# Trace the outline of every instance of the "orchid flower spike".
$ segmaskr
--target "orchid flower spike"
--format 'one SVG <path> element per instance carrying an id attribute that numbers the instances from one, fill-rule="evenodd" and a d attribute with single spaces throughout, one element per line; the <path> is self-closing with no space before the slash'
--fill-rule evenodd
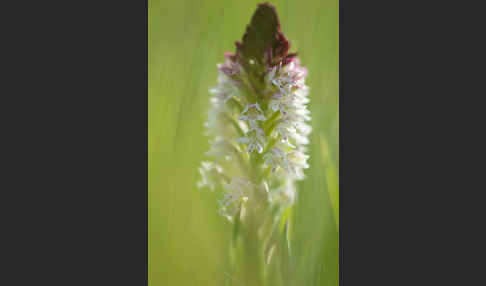
<path id="1" fill-rule="evenodd" d="M 197 186 L 220 190 L 223 194 L 220 203 L 220 214 L 231 219 L 244 208 L 257 205 L 262 202 L 271 205 L 291 205 L 295 201 L 296 195 L 295 181 L 304 179 L 304 169 L 308 168 L 306 149 L 311 128 L 308 123 L 311 118 L 307 108 L 309 87 L 304 83 L 308 72 L 300 63 L 296 53 L 289 53 L 290 44 L 280 29 L 280 24 L 273 5 L 267 3 L 259 5 L 241 41 L 236 42 L 236 53 L 225 53 L 225 62 L 217 65 L 219 72 L 217 85 L 210 89 L 210 107 L 205 125 L 210 141 L 210 150 L 205 154 L 209 157 L 200 166 L 201 179 Z"/>

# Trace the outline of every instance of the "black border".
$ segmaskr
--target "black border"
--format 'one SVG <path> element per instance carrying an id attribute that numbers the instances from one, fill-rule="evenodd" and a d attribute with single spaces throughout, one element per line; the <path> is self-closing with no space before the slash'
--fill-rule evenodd
<path id="1" fill-rule="evenodd" d="M 100 1 L 23 3 L 2 10 L 12 18 L 4 18 L 9 30 L 2 38 L 5 60 L 1 63 L 6 73 L 2 86 L 3 112 L 8 128 L 3 128 L 2 141 L 6 144 L 2 158 L 5 172 L 0 188 L 7 197 L 2 199 L 4 216 L 8 223 L 2 224 L 2 264 L 7 266 L 2 272 L 0 285 L 147 285 L 148 281 L 148 201 L 147 163 L 148 99 L 148 0 L 107 2 Z"/>

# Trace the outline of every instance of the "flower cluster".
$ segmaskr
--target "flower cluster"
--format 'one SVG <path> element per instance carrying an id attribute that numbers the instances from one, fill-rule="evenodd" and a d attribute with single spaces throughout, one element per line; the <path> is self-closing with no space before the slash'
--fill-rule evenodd
<path id="1" fill-rule="evenodd" d="M 304 178 L 304 169 L 308 168 L 306 149 L 311 128 L 307 123 L 310 119 L 310 113 L 306 106 L 309 101 L 308 96 L 309 87 L 304 83 L 308 71 L 301 66 L 296 54 L 288 54 L 289 44 L 281 32 L 277 18 L 263 17 L 258 13 L 274 13 L 269 6 L 259 6 L 250 26 L 259 26 L 261 21 L 269 21 L 275 19 L 273 34 L 257 36 L 251 33 L 263 33 L 267 30 L 248 28 L 242 42 L 237 42 L 237 53 L 225 55 L 225 63 L 217 65 L 219 73 L 217 86 L 210 89 L 211 105 L 205 125 L 207 130 L 206 135 L 210 137 L 210 149 L 206 154 L 211 161 L 204 161 L 199 169 L 202 178 L 197 186 L 221 190 L 224 198 L 220 202 L 220 212 L 230 218 L 235 215 L 242 206 L 262 197 L 270 204 L 293 204 L 295 197 L 295 182 Z M 268 41 L 262 44 L 261 37 Z"/>
<path id="2" fill-rule="evenodd" d="M 294 181 L 304 178 L 303 169 L 308 168 L 305 146 L 308 142 L 308 138 L 311 128 L 306 122 L 310 120 L 310 113 L 306 107 L 308 100 L 308 88 L 305 84 L 306 69 L 300 66 L 298 59 L 294 58 L 291 62 L 285 65 L 281 63 L 267 69 L 263 95 L 248 94 L 252 89 L 251 83 L 240 64 L 227 59 L 226 63 L 218 65 L 219 70 L 218 85 L 209 91 L 213 95 L 206 125 L 207 135 L 211 137 L 210 150 L 205 154 L 213 160 L 209 162 L 203 162 L 200 171 L 202 178 L 198 185 L 202 187 L 206 186 L 213 190 L 218 186 L 224 191 L 224 197 L 220 202 L 220 213 L 230 217 L 250 198 L 251 188 L 263 184 L 267 186 L 269 201 L 273 203 L 293 202 L 295 195 Z M 260 181 L 251 175 L 252 169 L 261 170 L 264 175 Z M 252 155 L 257 159 L 251 162 Z M 271 172 L 264 172 L 268 167 Z M 257 162 L 256 166 L 250 163 Z"/>

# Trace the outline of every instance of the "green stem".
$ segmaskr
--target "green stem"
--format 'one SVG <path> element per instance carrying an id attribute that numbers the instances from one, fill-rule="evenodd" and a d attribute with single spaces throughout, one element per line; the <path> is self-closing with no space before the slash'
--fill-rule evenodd
<path id="1" fill-rule="evenodd" d="M 264 269 L 263 271 L 264 264 L 261 246 L 261 241 L 258 235 L 258 230 L 260 226 L 258 219 L 253 212 L 252 214 L 248 214 L 243 236 L 244 258 L 244 265 L 245 273 L 244 277 L 246 282 L 245 286 L 264 286 L 264 278 L 263 280 Z"/>
<path id="2" fill-rule="evenodd" d="M 272 114 L 272 115 L 265 123 L 264 131 L 267 136 L 272 132 L 278 121 L 277 120 L 279 117 L 280 113 L 281 112 L 277 111 Z"/>

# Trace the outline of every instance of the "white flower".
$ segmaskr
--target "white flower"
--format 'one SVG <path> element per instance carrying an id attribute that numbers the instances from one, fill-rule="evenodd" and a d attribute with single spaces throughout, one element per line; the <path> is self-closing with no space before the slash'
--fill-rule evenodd
<path id="1" fill-rule="evenodd" d="M 288 162 L 289 164 L 288 169 L 296 179 L 301 179 L 305 178 L 303 171 L 303 169 L 305 169 L 309 167 L 307 163 L 307 158 L 308 160 L 309 156 L 298 150 L 293 150 L 295 151 L 290 151 L 287 155 Z"/>
<path id="2" fill-rule="evenodd" d="M 278 147 L 273 147 L 264 156 L 265 164 L 271 168 L 272 173 L 276 173 L 275 172 L 279 167 L 284 169 L 288 169 L 288 162 L 286 152 L 282 149 Z"/>
<path id="3" fill-rule="evenodd" d="M 208 187 L 213 191 L 214 191 L 216 184 L 219 183 L 220 178 L 220 174 L 223 172 L 222 168 L 218 165 L 212 162 L 209 162 L 203 161 L 200 168 L 199 169 L 201 176 L 201 181 L 198 182 L 197 185 L 200 188 L 207 186 Z"/>
<path id="4" fill-rule="evenodd" d="M 295 123 L 291 121 L 287 120 L 284 120 L 276 126 L 276 131 L 281 135 L 282 141 L 282 142 L 286 143 L 289 147 L 294 148 L 296 147 L 289 142 L 289 137 L 293 138 L 294 135 L 295 137 L 296 132 Z"/>
<path id="5" fill-rule="evenodd" d="M 285 151 L 285 146 L 277 146 L 272 148 L 263 156 L 265 164 L 271 168 L 272 173 L 275 173 L 279 168 L 284 171 L 286 175 L 291 176 L 295 179 L 298 180 L 305 178 L 303 170 L 309 167 L 307 163 L 308 155 L 304 154 L 303 149 L 299 150 Z"/>
<path id="6" fill-rule="evenodd" d="M 208 91 L 213 95 L 216 96 L 212 99 L 212 103 L 215 105 L 219 105 L 224 104 L 229 100 L 234 97 L 239 97 L 240 93 L 237 87 L 232 80 L 228 78 L 225 74 L 219 74 L 218 79 L 219 85 L 216 87 L 212 88 Z"/>
<path id="7" fill-rule="evenodd" d="M 305 84 L 306 71 L 296 59 L 285 65 L 281 63 L 268 68 L 264 80 L 264 86 L 259 94 L 247 95 L 252 85 L 243 68 L 238 63 L 228 59 L 224 64 L 218 65 L 219 73 L 217 86 L 211 89 L 211 106 L 206 124 L 207 134 L 210 138 L 210 149 L 206 154 L 213 162 L 203 162 L 200 170 L 202 178 L 197 186 L 206 186 L 213 190 L 221 184 L 224 190 L 220 202 L 220 213 L 231 219 L 241 207 L 252 201 L 252 193 L 264 192 L 270 204 L 292 204 L 296 198 L 295 181 L 305 178 L 304 170 L 309 167 L 304 146 L 309 143 L 308 136 L 312 129 L 307 123 L 311 118 L 307 108 L 309 88 Z M 263 156 L 244 156 L 244 152 L 251 154 L 255 151 Z M 263 177 L 268 167 L 271 172 Z"/>
<path id="8" fill-rule="evenodd" d="M 249 198 L 251 190 L 256 186 L 252 182 L 244 178 L 235 177 L 229 184 L 224 184 L 224 188 L 226 192 L 224 194 L 223 199 L 219 201 L 220 207 L 220 213 L 230 218 L 239 210 L 242 204 L 247 202 Z"/>
<path id="9" fill-rule="evenodd" d="M 231 126 L 225 122 L 225 116 L 227 109 L 223 106 L 211 109 L 208 113 L 208 121 L 203 125 L 207 128 L 205 134 L 212 137 L 225 137 L 229 136 L 234 133 Z"/>
<path id="10" fill-rule="evenodd" d="M 254 129 L 258 128 L 257 122 L 255 121 L 264 121 L 266 120 L 262 110 L 259 104 L 257 103 L 253 103 L 255 104 L 250 104 L 246 105 L 239 118 L 239 120 L 241 120 L 248 121 L 250 128 L 250 129 Z"/>
<path id="11" fill-rule="evenodd" d="M 242 144 L 246 144 L 248 146 L 246 152 L 250 153 L 254 151 L 255 150 L 259 153 L 263 153 L 263 146 L 265 143 L 265 136 L 264 132 L 261 128 L 257 127 L 253 127 L 249 132 L 247 132 L 245 137 L 241 137 L 237 139 L 237 143 L 238 142 Z"/>
<path id="12" fill-rule="evenodd" d="M 209 142 L 211 143 L 210 144 L 210 150 L 207 152 L 205 154 L 213 158 L 217 161 L 224 159 L 228 161 L 230 161 L 234 156 L 237 151 L 235 147 L 227 140 L 223 138 L 219 137 Z"/>

